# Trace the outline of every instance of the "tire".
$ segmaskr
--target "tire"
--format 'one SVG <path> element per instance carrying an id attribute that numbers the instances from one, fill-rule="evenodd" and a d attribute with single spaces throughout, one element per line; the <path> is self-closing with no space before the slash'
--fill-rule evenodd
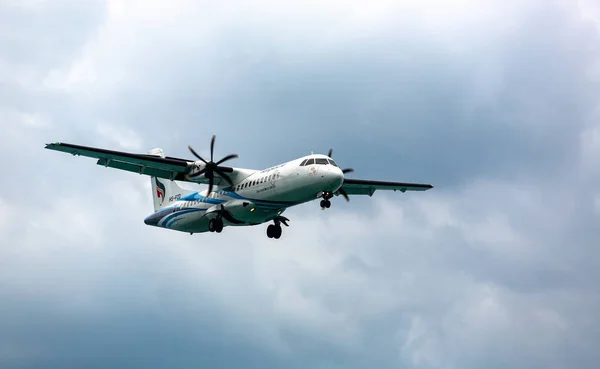
<path id="1" fill-rule="evenodd" d="M 272 225 L 269 225 L 267 228 L 267 234 L 268 238 L 273 238 L 274 234 L 274 227 L 276 226 Z"/>
<path id="2" fill-rule="evenodd" d="M 274 226 L 273 231 L 273 236 L 275 239 L 279 239 L 280 238 L 282 234 L 282 230 L 281 226 L 277 225 L 278 226 Z"/>

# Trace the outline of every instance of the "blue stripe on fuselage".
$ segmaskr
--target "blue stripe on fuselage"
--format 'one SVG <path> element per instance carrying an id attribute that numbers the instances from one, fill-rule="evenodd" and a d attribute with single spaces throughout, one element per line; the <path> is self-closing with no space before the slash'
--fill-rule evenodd
<path id="1" fill-rule="evenodd" d="M 164 219 L 162 221 L 162 226 L 168 228 L 178 219 L 175 219 L 179 216 L 195 212 L 201 211 L 205 211 L 208 209 L 196 208 L 186 208 L 188 209 L 183 209 L 179 211 L 174 212 L 173 214 L 169 215 Z"/>
<path id="2" fill-rule="evenodd" d="M 252 202 L 260 207 L 271 208 L 275 209 L 293 206 L 299 204 L 299 202 L 288 202 L 274 201 L 255 199 L 250 198 L 242 196 L 235 192 L 222 190 L 218 190 L 214 193 L 233 199 L 240 200 L 246 200 Z M 216 204 L 220 204 L 229 201 L 224 199 L 208 198 L 196 192 L 181 198 L 180 201 L 200 201 L 205 203 Z"/>

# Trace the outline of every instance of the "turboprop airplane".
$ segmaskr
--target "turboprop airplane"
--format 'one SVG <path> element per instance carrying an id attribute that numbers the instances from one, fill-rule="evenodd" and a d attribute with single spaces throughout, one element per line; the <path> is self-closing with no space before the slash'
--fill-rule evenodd
<path id="1" fill-rule="evenodd" d="M 231 154 L 215 162 L 213 158 L 215 139 L 213 135 L 210 147 L 210 161 L 206 160 L 196 153 L 192 147 L 188 146 L 189 150 L 199 160 L 189 160 L 166 156 L 161 148 L 156 148 L 144 155 L 62 143 L 47 144 L 44 148 L 98 159 L 98 165 L 137 173 L 150 176 L 154 203 L 154 212 L 144 220 L 145 224 L 190 233 L 215 232 L 220 234 L 225 226 L 251 226 L 272 222 L 265 230 L 269 238 L 279 239 L 282 234 L 281 224 L 288 226 L 289 219 L 281 215 L 289 207 L 320 199 L 320 205 L 323 210 L 331 207 L 330 198 L 341 195 L 349 202 L 349 195 L 372 195 L 377 190 L 410 191 L 424 191 L 434 187 L 429 184 L 390 182 L 344 178 L 352 169 L 341 169 L 332 158 L 332 149 L 327 155 L 313 154 L 262 170 L 247 169 L 222 166 L 223 163 L 239 156 Z M 189 182 L 208 185 L 208 189 L 203 191 L 193 191 L 181 188 L 175 181 Z"/>

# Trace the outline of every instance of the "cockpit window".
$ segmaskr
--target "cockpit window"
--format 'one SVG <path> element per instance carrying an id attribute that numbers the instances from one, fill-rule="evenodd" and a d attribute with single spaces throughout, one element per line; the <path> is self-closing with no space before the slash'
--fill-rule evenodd
<path id="1" fill-rule="evenodd" d="M 316 164 L 323 165 L 327 165 L 328 163 L 327 159 L 323 158 L 317 158 L 316 160 Z"/>
<path id="2" fill-rule="evenodd" d="M 315 164 L 315 160 L 311 158 L 310 160 L 309 158 L 305 164 L 306 166 L 310 165 Z"/>
<path id="3" fill-rule="evenodd" d="M 330 164 L 337 167 L 337 164 L 332 159 L 328 159 Z"/>
<path id="4" fill-rule="evenodd" d="M 303 160 L 299 166 L 304 166 L 308 160 L 309 159 L 304 159 L 306 160 Z"/>

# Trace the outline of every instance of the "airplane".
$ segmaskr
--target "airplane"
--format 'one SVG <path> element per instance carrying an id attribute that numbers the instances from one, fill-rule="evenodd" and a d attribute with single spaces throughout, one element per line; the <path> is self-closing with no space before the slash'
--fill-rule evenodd
<path id="1" fill-rule="evenodd" d="M 166 156 L 161 148 L 154 148 L 146 154 L 137 154 L 57 142 L 45 145 L 47 149 L 98 159 L 97 164 L 106 167 L 123 170 L 150 176 L 153 197 L 154 213 L 145 218 L 144 224 L 193 234 L 207 232 L 221 233 L 225 226 L 253 226 L 271 222 L 266 231 L 268 238 L 280 239 L 282 232 L 281 224 L 289 227 L 289 219 L 281 215 L 287 208 L 320 199 L 321 210 L 330 209 L 332 197 L 341 195 L 349 202 L 349 195 L 372 195 L 376 190 L 411 191 L 425 191 L 434 187 L 430 184 L 391 182 L 345 178 L 345 174 L 354 171 L 350 168 L 342 170 L 332 158 L 332 149 L 326 154 L 312 154 L 261 170 L 230 167 L 221 164 L 238 157 L 237 153 L 229 155 L 215 162 L 213 157 L 215 138 L 213 134 L 210 146 L 210 160 L 205 160 L 189 145 L 188 150 L 199 160 L 190 160 Z M 194 191 L 182 188 L 176 181 L 208 185 L 208 190 Z"/>

